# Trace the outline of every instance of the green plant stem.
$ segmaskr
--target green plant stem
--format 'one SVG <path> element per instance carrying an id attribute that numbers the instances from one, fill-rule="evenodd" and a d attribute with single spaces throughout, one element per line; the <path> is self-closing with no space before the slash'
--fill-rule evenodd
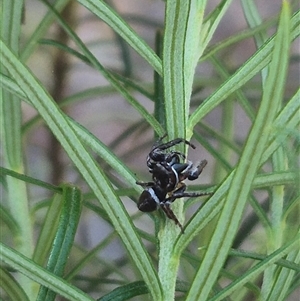
<path id="1" fill-rule="evenodd" d="M 200 33 L 202 26 L 203 17 L 206 1 L 184 0 L 180 0 L 176 1 L 168 0 L 166 4 L 165 17 L 165 25 L 163 49 L 163 72 L 166 128 L 169 139 L 180 137 L 185 138 L 187 130 L 186 127 L 190 106 L 190 100 L 195 70 L 198 61 L 203 49 L 200 44 Z M 164 227 L 159 233 L 160 248 L 159 251 L 159 268 L 158 273 L 162 285 L 164 301 L 170 301 L 174 299 L 178 266 L 180 261 L 180 256 L 174 255 L 174 244 L 180 232 L 178 227 L 172 221 L 167 220 Z M 178 200 L 172 205 L 172 209 L 179 220 L 183 221 L 183 200 Z M 184 150 L 183 146 L 180 146 L 182 151 Z"/>
<path id="2" fill-rule="evenodd" d="M 15 96 L 6 91 L 0 91 L 0 116 L 2 132 L 1 143 L 3 147 L 4 163 L 7 168 L 20 173 L 24 173 L 22 140 L 21 135 L 21 124 L 22 120 L 21 103 Z M 31 257 L 33 252 L 33 234 L 30 215 L 28 205 L 26 186 L 25 182 L 21 181 L 12 177 L 7 177 L 7 202 L 10 208 L 10 212 L 17 224 L 18 233 L 14 238 L 15 247 L 18 251 L 26 256 Z M 1 16 L 0 20 L 1 26 L 1 36 L 7 43 L 15 53 L 19 53 L 19 39 L 22 19 L 23 1 L 18 1 L 4 0 L 1 6 Z M 20 283 L 30 299 L 34 297 L 32 282 L 27 278 L 21 275 L 20 278 Z M 1 68 L 1 71 L 6 74 L 5 68 Z"/>
<path id="3" fill-rule="evenodd" d="M 270 205 L 271 221 L 271 235 L 269 244 L 267 246 L 268 252 L 269 254 L 274 251 L 282 245 L 283 241 L 284 224 L 282 223 L 284 199 L 284 193 L 285 185 L 280 185 L 272 187 L 272 200 Z M 277 266 L 270 266 L 265 270 L 262 287 L 262 295 L 264 299 L 267 299 L 272 289 L 277 277 Z M 283 147 L 279 147 L 272 157 L 273 161 L 274 171 L 284 171 L 286 168 L 286 160 L 284 152 Z"/>

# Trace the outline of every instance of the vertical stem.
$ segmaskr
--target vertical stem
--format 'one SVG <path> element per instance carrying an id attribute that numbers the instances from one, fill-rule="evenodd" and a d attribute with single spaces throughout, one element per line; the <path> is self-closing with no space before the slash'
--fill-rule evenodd
<path id="1" fill-rule="evenodd" d="M 186 128 L 187 120 L 189 114 L 190 100 L 195 70 L 200 54 L 199 49 L 200 33 L 204 8 L 206 1 L 188 0 L 166 0 L 165 23 L 164 39 L 163 48 L 163 68 L 165 123 L 169 139 L 180 138 L 185 138 L 188 131 L 189 139 L 191 130 Z M 181 235 L 180 229 L 170 220 L 166 220 L 165 226 L 159 233 L 160 248 L 159 253 L 159 277 L 162 285 L 164 301 L 169 301 L 174 300 L 177 272 L 180 261 L 180 254 L 175 255 L 173 251 L 175 242 L 178 236 Z M 174 212 L 181 223 L 183 219 L 183 200 L 177 200 L 171 205 Z M 184 152 L 184 148 L 181 144 L 179 151 Z"/>
<path id="2" fill-rule="evenodd" d="M 0 105 L 1 135 L 1 142 L 3 149 L 4 162 L 2 164 L 7 168 L 20 173 L 24 173 L 22 140 L 21 131 L 22 114 L 21 109 L 21 101 L 9 93 L 1 90 L 0 93 Z M 33 247 L 33 234 L 27 196 L 27 192 L 25 182 L 16 179 L 12 177 L 7 177 L 7 202 L 12 216 L 15 221 L 18 232 L 14 239 L 15 247 L 19 252 L 28 257 L 32 257 Z M 0 18 L 1 28 L 1 36 L 10 48 L 17 54 L 19 51 L 19 39 L 24 5 L 23 1 L 13 0 L 3 0 L 1 9 L 2 17 Z M 19 281 L 31 301 L 34 299 L 34 295 L 32 281 L 20 274 Z M 2 73 L 8 73 L 3 68 Z"/>

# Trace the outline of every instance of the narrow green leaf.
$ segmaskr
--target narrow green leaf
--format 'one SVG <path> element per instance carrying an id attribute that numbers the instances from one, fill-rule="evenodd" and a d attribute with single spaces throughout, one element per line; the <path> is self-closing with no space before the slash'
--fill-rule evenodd
<path id="1" fill-rule="evenodd" d="M 39 44 L 56 47 L 56 48 L 68 53 L 78 59 L 87 64 L 90 64 L 90 60 L 85 56 L 71 47 L 67 45 L 61 43 L 57 41 L 50 39 L 41 39 L 40 41 L 39 39 Z"/>
<path id="2" fill-rule="evenodd" d="M 4 229 L 4 225 L 6 225 L 6 226 L 13 235 L 18 235 L 18 234 L 20 231 L 19 226 L 12 215 L 6 207 L 2 204 L 0 204 L 0 208 L 1 224 Z M 3 198 L 4 203 L 5 205 L 5 198 Z"/>
<path id="3" fill-rule="evenodd" d="M 1 148 L 1 158 L 4 166 L 16 172 L 24 173 L 23 153 L 23 149 L 21 129 L 22 118 L 21 101 L 7 91 L 0 89 L 0 110 Z M 33 234 L 28 202 L 26 186 L 24 182 L 16 180 L 15 178 L 9 177 L 6 179 L 8 195 L 7 200 L 7 204 L 13 217 L 17 224 L 18 232 L 13 238 L 16 249 L 25 255 L 31 256 L 33 252 Z M 19 43 L 21 30 L 23 7 L 23 1 L 13 1 L 6 0 L 1 1 L 0 16 L 0 31 L 1 39 L 5 41 L 13 53 L 19 55 Z M 34 288 L 31 283 L 27 278 L 20 275 L 19 281 L 30 300 L 34 295 Z M 8 76 L 9 72 L 5 67 L 1 66 L 0 71 Z M 0 54 L 0 61 L 4 60 Z"/>
<path id="4" fill-rule="evenodd" d="M 78 136 L 84 144 L 92 149 L 116 171 L 117 171 L 119 175 L 126 179 L 128 184 L 136 189 L 137 192 L 141 193 L 141 187 L 136 184 L 136 178 L 134 174 L 123 164 L 117 156 L 113 154 L 111 150 L 103 143 L 92 134 L 88 130 L 78 123 L 62 112 L 64 118 L 68 120 L 70 124 Z M 16 178 L 35 185 L 49 189 L 60 193 L 61 189 L 57 187 L 47 183 L 24 175 L 19 174 L 9 170 L 0 167 L 0 175 L 5 174 L 13 176 Z M 28 104 L 32 105 L 32 103 L 27 99 L 25 94 L 22 91 L 22 97 Z M 14 86 L 14 92 L 15 90 L 19 91 L 19 88 Z"/>
<path id="5" fill-rule="evenodd" d="M 20 285 L 17 281 L 9 272 L 2 268 L 0 268 L 0 275 L 1 291 L 2 289 L 6 293 L 9 298 L 9 300 L 20 301 L 30 301 L 28 297 Z"/>
<path id="6" fill-rule="evenodd" d="M 204 12 L 205 2 L 201 2 L 193 0 L 180 0 L 176 1 L 166 0 L 165 17 L 165 26 L 163 46 L 163 77 L 165 113 L 167 134 L 169 139 L 186 136 L 186 124 L 189 113 L 190 103 L 190 99 L 196 65 L 201 54 L 200 38 L 202 21 Z M 159 266 L 159 275 L 164 293 L 164 300 L 174 300 L 176 281 L 176 276 L 179 263 L 179 258 L 173 257 L 173 244 L 178 234 L 178 230 L 173 223 L 166 223 L 165 227 L 160 231 Z M 176 215 L 181 221 L 182 217 L 183 203 L 178 201 L 173 207 Z"/>
<path id="7" fill-rule="evenodd" d="M 224 49 L 230 48 L 230 46 L 239 42 L 243 40 L 251 37 L 256 34 L 259 34 L 261 31 L 266 30 L 276 23 L 278 18 L 274 17 L 270 19 L 265 21 L 260 25 L 251 29 L 246 29 L 240 32 L 222 40 L 221 41 L 206 48 L 204 53 L 200 59 L 200 62 L 204 61 L 217 53 Z"/>
<path id="8" fill-rule="evenodd" d="M 230 99 L 234 98 L 236 97 L 239 103 L 245 112 L 252 122 L 254 121 L 255 115 L 253 107 L 251 103 L 250 103 L 245 95 L 241 89 L 234 93 L 234 95 L 232 95 Z M 210 56 L 210 60 L 213 64 L 216 70 L 217 70 L 224 80 L 228 80 L 230 76 L 230 74 L 225 65 L 222 61 L 221 59 L 218 59 L 214 56 Z M 232 140 L 230 136 L 226 139 Z"/>
<path id="9" fill-rule="evenodd" d="M 272 252 L 282 245 L 284 238 L 284 227 L 282 226 L 283 216 L 283 211 L 285 195 L 284 196 L 285 187 L 284 185 L 280 185 L 275 187 L 272 187 L 271 192 L 269 212 L 268 212 L 270 221 L 269 240 L 267 247 L 268 253 Z M 261 292 L 262 298 L 266 300 L 271 291 L 275 281 L 274 277 L 277 273 L 277 266 L 271 266 L 266 269 L 263 276 Z M 288 169 L 286 162 L 286 154 L 283 147 L 281 146 L 272 154 L 272 163 L 274 172 L 284 171 Z"/>
<path id="10" fill-rule="evenodd" d="M 173 252 L 179 257 L 183 251 L 192 240 L 212 219 L 216 214 L 220 212 L 224 203 L 224 198 L 229 188 L 230 188 L 232 179 L 235 171 L 232 171 L 223 182 L 221 186 L 216 189 L 213 194 L 206 202 L 189 220 L 186 225 L 184 229 L 186 235 L 180 235 L 177 240 L 174 246 Z"/>
<path id="11" fill-rule="evenodd" d="M 294 270 L 292 270 L 285 268 L 280 268 L 282 269 L 277 269 L 276 278 L 273 285 L 272 289 L 267 299 L 269 301 L 283 301 L 288 299 L 286 299 L 288 292 L 288 291 L 294 279 L 295 274 L 296 274 Z M 300 251 L 298 250 L 293 250 L 295 251 L 289 253 L 287 257 L 287 260 L 293 261 L 297 264 L 300 270 L 299 261 L 300 263 Z M 298 271 L 299 274 L 299 270 Z"/>
<path id="12" fill-rule="evenodd" d="M 1 87 L 6 89 L 7 91 L 12 93 L 16 96 L 21 99 L 24 97 L 24 93 L 23 92 L 11 78 L 6 75 L 2 73 L 0 73 L 0 81 Z"/>
<path id="13" fill-rule="evenodd" d="M 45 3 L 53 12 L 57 18 L 58 22 L 59 22 L 70 37 L 76 44 L 83 53 L 88 60 L 97 70 L 103 74 L 103 75 L 122 96 L 136 109 L 153 128 L 157 133 L 163 133 L 161 126 L 155 118 L 150 114 L 146 108 L 141 105 L 140 102 L 135 99 L 128 91 L 124 86 L 122 82 L 121 84 L 118 79 L 102 65 L 87 47 L 78 36 L 65 22 L 53 8 L 46 1 Z"/>
<path id="14" fill-rule="evenodd" d="M 93 135 L 86 129 L 72 119 L 69 119 L 70 125 L 74 130 L 78 136 L 85 145 L 89 147 L 93 150 L 108 164 L 122 177 L 127 180 L 127 184 L 134 188 L 137 192 L 141 193 L 141 188 L 136 183 L 136 177 L 122 161 L 103 143 Z"/>
<path id="15" fill-rule="evenodd" d="M 51 202 L 47 211 L 46 217 L 44 219 L 42 227 L 35 248 L 33 258 L 34 262 L 42 266 L 46 263 L 46 259 L 49 254 L 55 235 L 57 231 L 59 219 L 61 213 L 61 209 L 63 204 L 62 195 L 60 194 L 56 194 L 51 201 Z"/>
<path id="16" fill-rule="evenodd" d="M 236 91 L 241 87 L 263 68 L 270 62 L 271 58 L 272 50 L 274 46 L 274 42 L 275 36 L 271 37 L 258 51 L 223 84 L 210 96 L 193 112 L 189 120 L 188 125 L 188 137 L 192 135 L 192 131 L 196 124 L 206 115 L 214 108 L 218 105 L 225 99 L 229 97 L 232 93 Z M 292 30 L 291 34 L 292 40 L 297 38 L 300 34 L 300 11 L 293 16 L 292 21 Z"/>
<path id="17" fill-rule="evenodd" d="M 55 18 L 55 17 L 52 12 L 53 11 L 48 11 L 46 15 L 42 18 L 41 22 L 37 25 L 35 30 L 26 43 L 23 49 L 20 57 L 23 62 L 27 60 L 33 52 L 36 46 L 37 47 L 38 46 L 38 42 L 45 34 L 46 33 L 53 22 Z M 59 12 L 63 10 L 70 0 L 57 0 L 52 4 L 55 9 Z"/>
<path id="18" fill-rule="evenodd" d="M 190 101 L 194 79 L 195 71 L 198 61 L 202 54 L 206 46 L 202 44 L 204 33 L 202 29 L 202 25 L 203 21 L 204 13 L 207 1 L 193 1 L 186 1 L 189 3 L 188 8 L 186 19 L 186 24 L 183 28 L 184 32 L 182 43 L 184 43 L 183 50 L 183 64 L 181 68 L 183 67 L 182 71 L 183 71 L 184 99 L 185 109 L 184 107 L 185 118 L 187 119 L 189 114 L 190 106 Z M 178 26 L 181 26 L 180 22 Z"/>
<path id="19" fill-rule="evenodd" d="M 300 235 L 299 235 L 282 247 L 278 249 L 263 260 L 250 269 L 236 280 L 226 287 L 219 293 L 214 296 L 215 297 L 208 299 L 211 301 L 220 301 L 227 297 L 235 291 L 242 288 L 246 283 L 250 281 L 256 277 L 261 273 L 269 266 L 273 265 L 277 261 L 283 257 L 297 247 L 299 239 L 300 239 Z M 273 299 L 276 301 L 279 299 Z"/>
<path id="20" fill-rule="evenodd" d="M 2 41 L 0 41 L 0 49 L 3 59 L 1 62 L 22 89 L 48 125 L 55 135 L 88 184 L 107 213 L 120 237 L 141 274 L 148 286 L 152 296 L 156 300 L 161 300 L 161 291 L 160 284 L 153 266 L 147 253 L 139 237 L 134 229 L 133 223 L 120 200 L 116 195 L 111 185 L 105 176 L 103 171 L 100 170 L 91 156 L 87 153 L 86 149 L 72 128 L 69 121 L 64 116 L 47 92 L 33 76 L 29 70 L 18 60 Z"/>
<path id="21" fill-rule="evenodd" d="M 117 288 L 112 291 L 104 296 L 96 300 L 99 301 L 119 301 L 128 300 L 136 296 L 143 295 L 149 293 L 148 289 L 144 282 L 142 281 L 138 281 L 131 283 Z M 176 291 L 179 292 L 187 292 L 189 283 L 182 281 L 176 281 Z"/>
<path id="22" fill-rule="evenodd" d="M 165 26 L 163 52 L 163 69 L 164 91 L 165 102 L 166 122 L 168 136 L 169 138 L 180 137 L 185 137 L 185 127 L 187 115 L 185 102 L 187 101 L 185 93 L 185 76 L 184 72 L 185 60 L 185 34 L 187 29 L 189 8 L 191 1 L 182 0 L 174 2 L 169 0 L 166 4 L 166 9 Z"/>
<path id="23" fill-rule="evenodd" d="M 261 163 L 263 163 L 267 161 L 273 153 L 278 147 L 278 145 L 282 145 L 289 134 L 290 134 L 291 130 L 297 129 L 299 127 L 300 123 L 299 113 L 300 109 L 300 87 L 295 94 L 291 99 L 280 112 L 274 122 L 272 126 L 272 130 L 268 142 L 268 146 L 262 156 Z"/>
<path id="24" fill-rule="evenodd" d="M 270 133 L 270 128 L 278 110 L 281 102 L 284 88 L 289 56 L 290 34 L 290 7 L 284 2 L 278 31 L 274 45 L 270 67 L 270 72 L 266 82 L 266 86 L 260 108 L 250 133 L 231 183 L 223 209 L 218 220 L 217 226 L 211 239 L 207 249 L 201 266 L 197 272 L 187 297 L 188 301 L 206 300 L 216 280 L 225 260 L 240 221 L 246 201 L 250 191 L 253 180 L 259 166 L 260 160 L 268 140 Z"/>
<path id="25" fill-rule="evenodd" d="M 56 235 L 54 240 L 53 245 L 47 266 L 48 270 L 55 273 L 57 275 L 62 276 L 66 262 L 66 261 L 69 256 L 70 251 L 73 244 L 75 235 L 81 212 L 82 200 L 82 195 L 80 190 L 76 187 L 72 186 L 69 184 L 65 184 L 62 186 L 63 190 L 63 203 L 62 210 L 60 218 Z"/>
<path id="26" fill-rule="evenodd" d="M 0 260 L 16 270 L 20 272 L 38 283 L 47 287 L 55 292 L 71 301 L 94 301 L 94 299 L 90 297 L 86 294 L 76 287 L 71 285 L 66 281 L 43 268 L 35 263 L 34 262 L 18 252 L 8 247 L 4 244 L 0 242 Z"/>
<path id="27" fill-rule="evenodd" d="M 162 73 L 162 66 L 160 58 L 156 54 L 134 31 L 117 13 L 102 0 L 79 0 L 80 3 L 101 19 L 106 23 L 118 34 L 134 49 L 157 71 L 161 75 Z"/>
<path id="28" fill-rule="evenodd" d="M 288 269 L 288 270 L 292 270 L 296 272 L 300 272 L 300 266 L 298 262 L 297 258 L 295 258 L 295 252 L 293 251 L 294 252 L 290 252 L 286 259 L 279 259 L 275 264 L 281 267 L 284 267 Z M 270 255 L 265 255 L 249 252 L 248 252 L 241 250 L 234 250 L 232 249 L 229 254 L 231 256 L 238 257 L 249 258 L 261 261 L 266 259 Z"/>
<path id="29" fill-rule="evenodd" d="M 150 99 L 153 100 L 153 95 L 145 89 L 129 78 L 125 76 L 120 75 L 119 73 L 110 71 L 111 70 L 105 69 L 106 73 L 111 75 L 111 77 L 114 77 L 122 83 L 128 88 L 131 88 L 145 96 Z M 40 45 L 41 44 L 53 46 L 64 51 L 73 56 L 90 65 L 92 65 L 92 63 L 87 57 L 83 55 L 79 52 L 72 48 L 68 46 L 58 42 L 54 40 L 46 39 L 43 39 L 39 40 Z M 60 101 L 60 108 L 63 105 Z M 103 90 L 107 87 L 99 87 L 102 88 Z M 110 88 L 110 92 L 111 90 L 116 91 L 112 89 L 114 88 Z M 83 94 L 85 92 L 81 92 L 82 95 Z"/>
<path id="30" fill-rule="evenodd" d="M 162 76 L 155 72 L 154 75 L 154 116 L 157 120 L 162 126 L 163 129 L 166 130 L 166 121 L 165 102 L 164 91 L 163 80 Z M 156 33 L 155 46 L 156 44 L 156 51 L 161 58 L 163 55 L 163 32 L 159 29 Z M 156 137 L 158 140 L 158 135 Z"/>
<path id="31" fill-rule="evenodd" d="M 262 22 L 262 18 L 260 17 L 258 9 L 254 1 L 252 0 L 242 0 L 241 2 L 245 16 L 250 28 L 258 27 L 260 25 L 265 23 L 266 22 Z M 257 48 L 260 48 L 267 39 L 268 38 L 266 32 L 267 34 L 266 28 L 265 30 L 257 32 L 254 36 Z M 261 73 L 262 75 L 262 81 L 264 84 L 267 75 L 268 73 L 268 68 L 264 68 Z"/>
<path id="32" fill-rule="evenodd" d="M 68 274 L 64 276 L 65 279 L 70 281 L 79 274 L 81 270 L 83 270 L 90 261 L 93 262 L 96 258 L 96 262 L 99 262 L 99 266 L 101 266 L 101 271 L 99 271 L 100 277 L 104 274 L 105 275 L 110 272 L 114 273 L 119 277 L 120 281 L 128 281 L 128 275 L 126 275 L 126 271 L 123 271 L 118 265 L 107 260 L 106 255 L 104 255 L 102 260 L 100 256 L 100 252 L 112 242 L 117 236 L 115 232 L 112 232 L 102 240 L 96 246 L 91 249 L 78 248 L 82 255 L 79 261 L 72 264 L 72 269 L 68 270 Z M 98 206 L 93 205 L 85 202 L 84 206 L 90 209 L 90 207 L 95 208 L 94 212 L 96 213 L 100 211 Z"/>
<path id="33" fill-rule="evenodd" d="M 58 276 L 62 276 L 73 244 L 75 235 L 81 212 L 82 199 L 82 195 L 80 190 L 76 187 L 72 186 L 68 184 L 62 185 L 63 191 L 63 202 L 61 214 L 59 220 L 57 231 L 54 239 L 51 251 L 47 265 L 46 269 Z M 55 299 L 56 293 L 44 286 L 41 286 L 38 294 L 37 301 L 51 301 Z"/>
<path id="34" fill-rule="evenodd" d="M 216 7 L 205 19 L 205 24 L 204 22 L 205 30 L 205 34 L 202 38 L 203 49 L 205 49 L 210 41 L 215 32 L 215 31 L 223 17 L 230 5 L 232 1 L 233 0 L 222 0 Z"/>
<path id="35" fill-rule="evenodd" d="M 193 216 L 187 223 L 185 229 L 185 235 L 179 236 L 174 246 L 174 252 L 178 257 L 192 240 L 209 222 L 215 216 L 219 213 L 222 208 L 224 204 L 224 198 L 232 184 L 231 183 L 235 170 L 233 170 L 227 177 L 219 188 L 215 190 L 212 196 L 206 202 Z M 253 182 L 253 188 L 269 187 L 275 185 L 288 184 L 292 184 L 296 182 L 295 174 L 291 172 L 286 173 L 277 173 L 269 175 L 258 175 Z"/>
<path id="36" fill-rule="evenodd" d="M 58 187 L 43 181 L 27 176 L 5 168 L 0 166 L 0 176 L 7 175 L 15 178 L 16 179 L 41 187 L 60 193 L 62 192 L 61 188 Z"/>
<path id="37" fill-rule="evenodd" d="M 127 300 L 136 296 L 147 294 L 149 291 L 147 287 L 143 281 L 137 281 L 117 288 L 112 291 L 104 296 L 96 300 L 99 301 L 122 301 Z"/>
<path id="38" fill-rule="evenodd" d="M 256 5 L 253 0 L 243 0 L 241 1 L 244 13 L 245 16 L 250 28 L 254 28 L 259 27 L 262 23 L 262 21 L 257 8 Z M 266 32 L 265 30 L 259 32 L 254 35 L 256 43 L 256 45 L 258 48 L 265 42 L 267 38 Z"/>
<path id="39" fill-rule="evenodd" d="M 261 188 L 265 187 L 266 188 L 278 185 L 286 185 L 290 184 L 292 185 L 296 184 L 296 180 L 295 173 L 293 172 L 289 172 L 283 171 L 281 172 L 273 172 L 269 174 L 261 174 L 256 176 L 253 183 L 253 188 Z"/>
<path id="40" fill-rule="evenodd" d="M 2 17 L 0 21 L 1 25 L 1 36 L 4 41 L 11 46 L 15 53 L 18 53 L 19 45 L 19 38 L 22 16 L 22 12 L 23 6 L 22 2 L 4 1 L 3 0 L 0 13 Z"/>

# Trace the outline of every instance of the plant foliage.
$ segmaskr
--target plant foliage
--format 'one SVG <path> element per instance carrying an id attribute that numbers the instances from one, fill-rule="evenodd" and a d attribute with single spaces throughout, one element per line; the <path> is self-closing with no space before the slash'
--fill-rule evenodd
<path id="1" fill-rule="evenodd" d="M 258 8 L 253 1 L 241 1 L 244 16 L 249 28 L 217 43 L 213 39 L 235 1 L 223 0 L 208 12 L 208 0 L 169 0 L 160 3 L 165 13 L 161 24 L 155 23 L 149 11 L 149 19 L 119 13 L 119 3 L 101 0 L 61 0 L 36 2 L 46 11 L 30 35 L 21 26 L 33 9 L 23 1 L 3 0 L 1 9 L 0 72 L 1 96 L 0 101 L 1 165 L 0 169 L 1 191 L 1 212 L 0 273 L 2 298 L 12 300 L 55 300 L 57 294 L 69 300 L 124 300 L 146 298 L 157 301 L 184 300 L 289 300 L 299 288 L 300 259 L 299 244 L 299 167 L 297 161 L 299 154 L 300 95 L 299 82 L 289 81 L 294 67 L 299 61 L 299 55 L 292 57 L 291 52 L 300 32 L 299 12 L 294 2 L 282 1 L 279 14 L 264 21 Z M 188 189 L 209 191 L 213 194 L 206 199 L 178 200 L 171 206 L 182 223 L 185 215 L 192 214 L 185 222 L 185 233 L 181 234 L 177 226 L 158 212 L 149 215 L 133 213 L 130 209 L 143 189 L 136 184 L 138 172 L 130 159 L 150 148 L 145 131 L 160 137 L 167 133 L 169 140 L 179 137 L 196 140 L 210 157 L 211 185 L 190 185 Z M 89 100 L 121 96 L 133 112 L 119 136 L 110 129 L 110 145 L 88 128 L 88 120 L 82 122 L 71 114 L 71 109 L 80 106 L 79 113 L 89 108 Z M 114 35 L 113 42 L 120 55 L 121 67 L 112 67 L 97 52 L 94 44 L 101 48 L 108 44 L 97 41 L 89 42 L 79 33 L 80 22 L 88 23 L 88 17 L 80 20 L 78 11 L 86 13 L 95 22 L 104 21 Z M 87 88 L 66 96 L 64 84 L 71 87 L 75 62 L 96 76 L 105 80 L 105 84 Z M 48 173 L 42 159 L 32 155 L 35 134 L 42 130 L 50 133 L 49 162 L 53 172 Z M 226 64 L 224 59 L 237 43 L 242 43 L 251 38 L 257 47 L 254 53 L 241 64 Z M 53 56 L 54 79 L 52 88 L 32 65 L 40 49 Z M 87 235 L 79 235 L 92 214 L 110 230 L 97 229 L 102 236 L 94 246 L 88 243 Z M 134 22 L 156 29 L 156 49 L 151 48 L 145 38 L 135 30 Z M 125 118 L 114 99 L 112 119 L 124 122 Z M 134 74 L 144 68 L 153 73 L 153 81 Z M 105 248 L 121 249 L 119 259 L 111 258 Z M 211 75 L 203 76 L 200 71 L 205 62 L 213 69 Z M 35 109 L 36 115 L 23 122 L 27 108 Z M 117 151 L 128 141 L 134 141 L 126 154 Z M 103 114 L 98 122 L 101 128 L 109 128 Z M 209 120 L 218 114 L 222 127 Z M 245 121 L 240 129 L 233 116 Z M 134 61 L 134 55 L 144 66 L 140 68 Z M 54 181 L 44 179 L 44 172 Z M 57 34 L 53 34 L 53 26 L 57 26 Z M 102 104 L 99 110 L 107 108 Z"/>

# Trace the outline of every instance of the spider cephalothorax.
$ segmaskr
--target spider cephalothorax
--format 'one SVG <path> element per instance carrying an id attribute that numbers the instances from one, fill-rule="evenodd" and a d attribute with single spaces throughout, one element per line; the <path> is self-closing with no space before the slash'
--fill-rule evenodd
<path id="1" fill-rule="evenodd" d="M 139 210 L 146 212 L 151 212 L 161 207 L 169 219 L 170 218 L 181 228 L 182 234 L 184 229 L 171 209 L 170 204 L 174 202 L 177 198 L 186 197 L 194 197 L 207 195 L 210 193 L 204 192 L 196 192 L 198 193 L 185 192 L 187 186 L 182 182 L 186 179 L 193 180 L 197 179 L 208 161 L 204 160 L 195 166 L 191 161 L 183 162 L 186 158 L 183 153 L 169 149 L 177 144 L 184 143 L 194 148 L 196 147 L 188 141 L 182 138 L 178 138 L 165 143 L 161 143 L 162 137 L 152 148 L 147 158 L 147 165 L 152 176 L 152 182 L 137 182 L 137 184 L 145 188 L 140 197 L 138 203 Z"/>

